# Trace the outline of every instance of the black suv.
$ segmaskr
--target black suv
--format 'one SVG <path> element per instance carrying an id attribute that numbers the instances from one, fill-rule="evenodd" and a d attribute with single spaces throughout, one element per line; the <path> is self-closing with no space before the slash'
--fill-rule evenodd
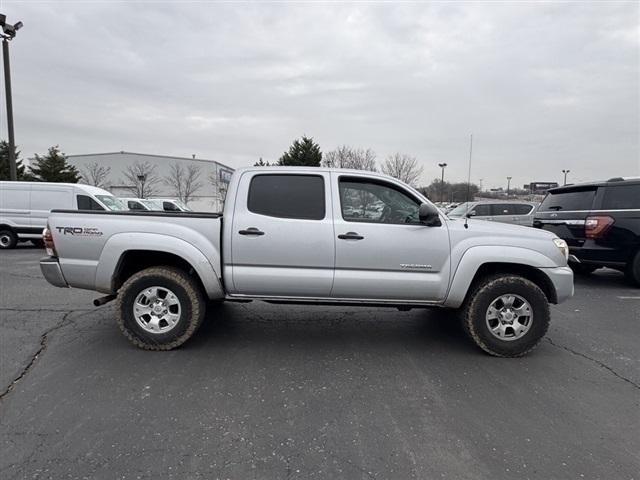
<path id="1" fill-rule="evenodd" d="M 640 287 L 640 178 L 634 179 L 615 178 L 604 182 L 569 185 L 552 189 L 547 194 L 534 216 L 533 226 L 551 231 L 568 243 L 570 250 L 570 265 L 576 273 L 588 274 L 600 267 L 605 266 L 623 271 L 631 281 Z"/>

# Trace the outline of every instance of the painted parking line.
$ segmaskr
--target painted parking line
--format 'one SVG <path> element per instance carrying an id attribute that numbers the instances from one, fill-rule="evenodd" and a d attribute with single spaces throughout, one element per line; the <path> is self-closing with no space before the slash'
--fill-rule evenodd
<path id="1" fill-rule="evenodd" d="M 626 300 L 640 300 L 640 296 L 618 296 L 617 298 L 619 299 Z"/>

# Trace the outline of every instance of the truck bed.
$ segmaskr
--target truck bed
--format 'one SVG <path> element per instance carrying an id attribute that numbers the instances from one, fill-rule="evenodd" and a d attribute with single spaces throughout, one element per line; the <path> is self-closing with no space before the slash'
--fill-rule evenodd
<path id="1" fill-rule="evenodd" d="M 219 284 L 221 259 L 220 253 L 222 213 L 188 212 L 158 212 L 53 210 L 49 216 L 48 223 L 57 253 L 62 274 L 68 285 L 108 293 L 114 292 L 114 267 L 120 264 L 125 255 L 136 255 L 143 251 L 155 251 L 187 259 L 203 277 L 208 294 L 221 295 Z"/>

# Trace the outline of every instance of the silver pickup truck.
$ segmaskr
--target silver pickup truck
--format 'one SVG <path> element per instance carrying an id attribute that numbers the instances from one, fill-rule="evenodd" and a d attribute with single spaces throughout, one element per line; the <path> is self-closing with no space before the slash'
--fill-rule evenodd
<path id="1" fill-rule="evenodd" d="M 319 168 L 269 167 L 239 169 L 231 178 L 223 215 L 199 213 L 52 211 L 43 235 L 49 256 L 39 262 L 44 276 L 52 285 L 93 290 L 107 294 L 93 302 L 99 305 L 117 297 L 117 322 L 124 335 L 136 346 L 150 350 L 169 350 L 185 343 L 203 322 L 207 301 L 240 301 L 261 300 L 276 303 L 305 303 L 319 305 L 372 305 L 402 309 L 428 307 L 459 309 L 465 330 L 478 346 L 493 355 L 508 357 L 523 355 L 535 347 L 546 333 L 550 320 L 549 303 L 560 303 L 573 295 L 573 274 L 567 266 L 568 250 L 566 243 L 547 231 L 477 220 L 449 219 L 416 190 L 390 177 L 370 172 Z"/>

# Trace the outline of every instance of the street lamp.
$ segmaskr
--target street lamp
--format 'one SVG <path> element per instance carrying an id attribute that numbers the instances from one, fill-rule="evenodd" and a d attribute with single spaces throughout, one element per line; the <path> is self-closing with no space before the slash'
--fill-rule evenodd
<path id="1" fill-rule="evenodd" d="M 510 194 L 510 182 L 512 178 L 511 176 L 508 176 L 506 177 L 508 181 L 507 192 L 507 196 L 511 195 Z"/>
<path id="2" fill-rule="evenodd" d="M 24 25 L 20 21 L 12 25 L 6 23 L 6 16 L 0 13 L 0 25 L 2 32 L 0 35 L 2 38 L 2 46 L 4 65 L 5 89 L 7 116 L 7 122 L 9 146 L 9 166 L 10 180 L 17 181 L 17 173 L 15 153 L 15 144 L 13 118 L 11 89 L 10 68 L 9 51 L 8 42 L 14 38 L 17 31 Z"/>
<path id="3" fill-rule="evenodd" d="M 564 185 L 568 184 L 567 183 L 567 174 L 571 172 L 570 171 L 569 169 L 563 169 L 562 172 L 564 175 Z"/>
<path id="4" fill-rule="evenodd" d="M 146 176 L 145 174 L 141 174 L 136 176 L 140 184 L 139 192 L 140 198 L 144 198 L 145 191 L 144 187 L 145 187 Z"/>
<path id="5" fill-rule="evenodd" d="M 447 167 L 447 163 L 438 163 L 438 165 L 441 169 L 441 197 L 440 201 L 444 204 L 444 175 L 445 167 Z"/>

